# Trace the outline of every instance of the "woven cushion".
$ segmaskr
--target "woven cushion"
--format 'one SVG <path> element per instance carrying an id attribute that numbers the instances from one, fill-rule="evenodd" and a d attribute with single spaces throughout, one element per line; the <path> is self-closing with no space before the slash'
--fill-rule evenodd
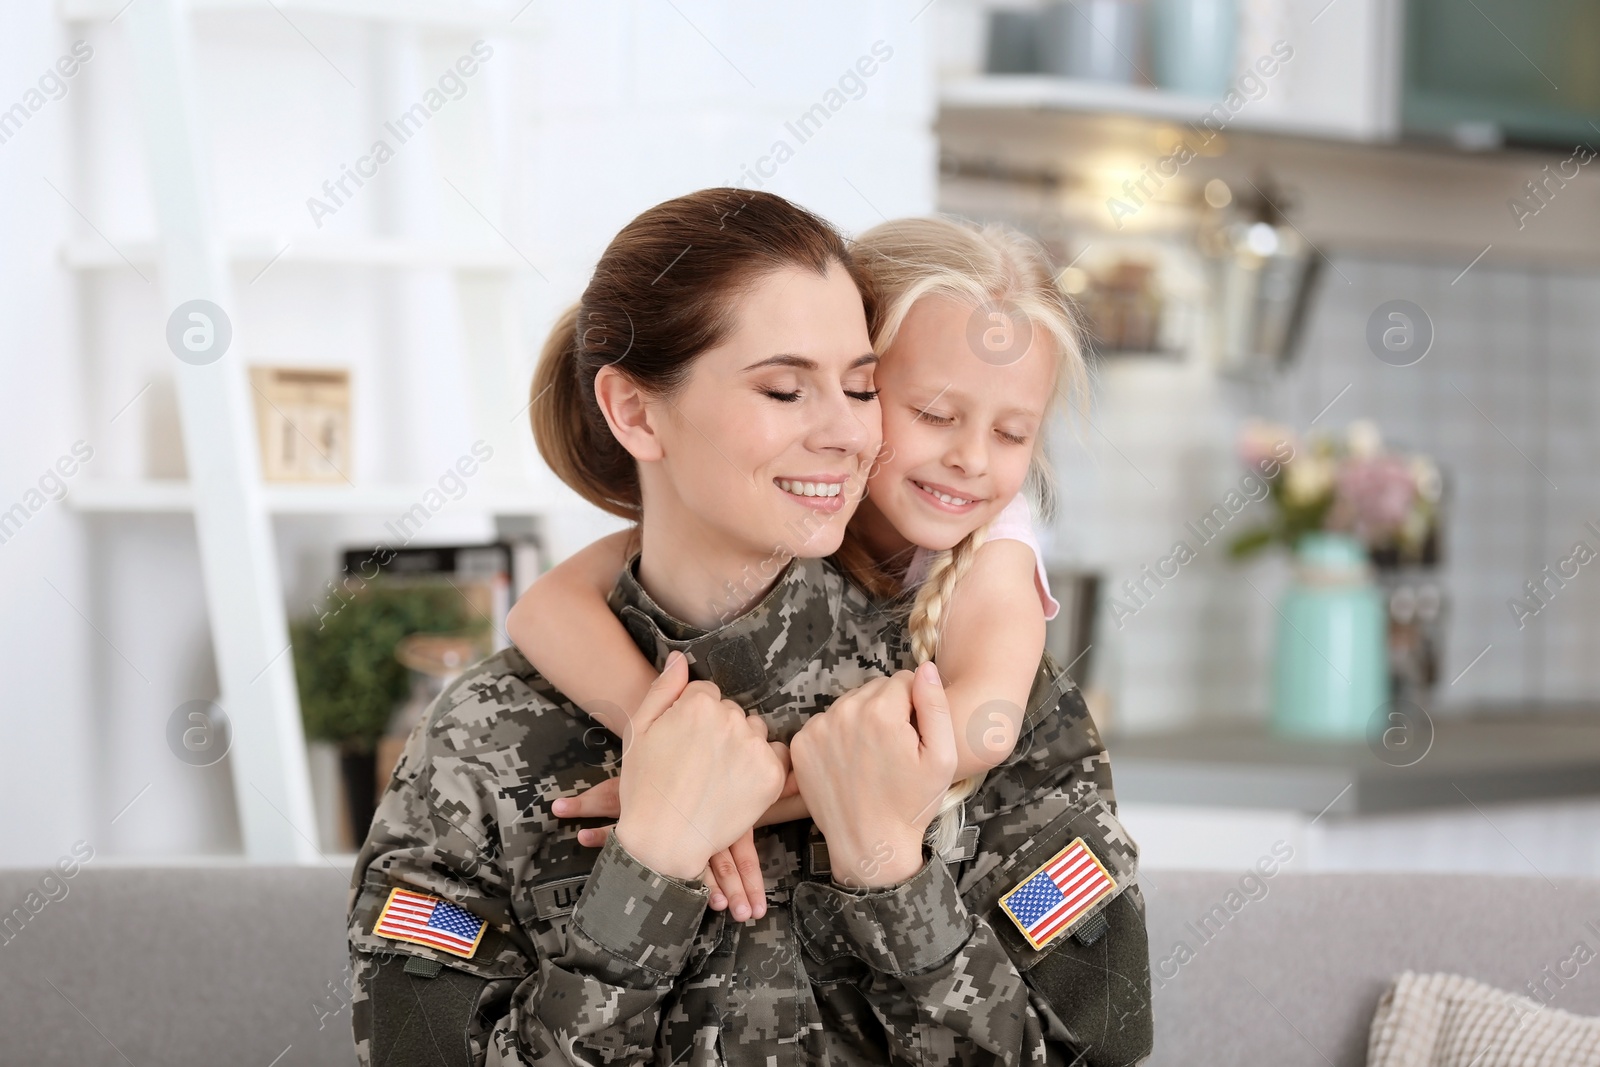
<path id="1" fill-rule="evenodd" d="M 1472 979 L 1452 974 L 1420 974 L 1405 971 L 1381 999 L 1370 1032 L 1368 1067 L 1518 1067 L 1535 1064 L 1545 1067 L 1600 1067 L 1600 1018 L 1576 1015 L 1550 1006 L 1544 1001 L 1503 991 Z M 1555 982 L 1536 987 L 1543 999 L 1552 1000 L 1560 993 Z"/>

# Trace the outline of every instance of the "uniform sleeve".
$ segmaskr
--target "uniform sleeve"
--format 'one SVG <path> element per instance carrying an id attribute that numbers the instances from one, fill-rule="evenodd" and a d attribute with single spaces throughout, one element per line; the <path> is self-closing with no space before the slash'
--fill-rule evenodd
<path id="1" fill-rule="evenodd" d="M 610 834 L 569 922 L 566 953 L 540 962 L 539 970 L 518 988 L 511 1015 L 502 1023 L 506 1044 L 514 1037 L 529 1052 L 525 1059 L 546 1061 L 553 1053 L 572 1063 L 617 1065 L 651 1063 L 663 1004 L 683 970 L 709 899 L 709 890 L 661 875 L 631 856 Z"/>
<path id="2" fill-rule="evenodd" d="M 652 1061 L 663 1001 L 682 972 L 709 896 L 707 888 L 667 878 L 635 860 L 612 836 L 597 858 L 560 938 L 549 924 L 519 921 L 511 906 L 513 858 L 501 855 L 502 828 L 496 824 L 492 772 L 459 751 L 416 751 L 427 744 L 418 732 L 382 802 L 358 861 L 349 928 L 355 986 L 351 1014 L 361 1067 L 419 1064 L 514 1065 L 561 1063 L 600 1065 L 642 1064 Z M 375 933 L 382 906 L 396 885 L 445 899 L 487 922 L 477 949 L 468 957 Z M 516 851 L 523 852 L 530 838 L 521 829 Z M 541 951 L 540 945 L 565 945 L 556 952 Z"/>
<path id="3" fill-rule="evenodd" d="M 994 772 L 982 795 L 1003 808 L 981 824 L 977 868 L 986 871 L 959 889 L 949 864 L 931 860 L 903 884 L 862 891 L 813 881 L 798 885 L 794 899 L 796 929 L 808 954 L 823 964 L 853 957 L 868 973 L 855 984 L 885 1029 L 893 1063 L 1123 1066 L 1143 1061 L 1154 1045 L 1143 902 L 1136 884 L 1137 848 L 1116 817 L 1109 758 L 1077 687 L 1046 658 L 1036 681 L 1027 728 L 1012 758 Z M 1032 949 L 997 903 L 1002 894 L 1057 852 L 1080 838 L 1113 877 L 1118 891 L 1075 921 L 1041 950 Z"/>
<path id="4" fill-rule="evenodd" d="M 962 883 L 970 908 L 988 919 L 1030 988 L 1032 1002 L 1044 1027 L 1048 1047 L 1066 1049 L 1066 1061 L 1095 1066 L 1140 1063 L 1153 1049 L 1153 1022 L 1144 902 L 1138 883 L 1138 847 L 1118 818 L 1109 756 L 1077 687 L 1046 658 L 1037 692 L 1048 713 L 1033 721 L 1005 772 L 1007 788 L 1018 788 L 1028 800 L 984 824 L 974 873 Z M 1080 839 L 1116 882 L 1116 892 L 1069 925 L 1041 951 L 1031 947 L 997 900 L 1061 849 Z"/>
<path id="5" fill-rule="evenodd" d="M 1041 1021 L 1030 1002 L 1030 991 L 990 925 L 968 911 L 945 862 L 928 860 L 920 871 L 899 885 L 863 891 L 809 881 L 797 887 L 794 900 L 796 928 L 808 954 L 823 964 L 853 956 L 871 972 L 857 986 L 888 1035 L 891 1062 L 901 1064 L 1045 1064 L 1046 1056 Z"/>

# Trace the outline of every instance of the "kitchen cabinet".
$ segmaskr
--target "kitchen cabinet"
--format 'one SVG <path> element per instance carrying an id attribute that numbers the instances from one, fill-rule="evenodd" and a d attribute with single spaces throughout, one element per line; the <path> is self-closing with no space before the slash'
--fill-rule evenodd
<path id="1" fill-rule="evenodd" d="M 940 108 L 947 113 L 974 111 L 1056 111 L 1124 115 L 1204 126 L 1373 142 L 1393 141 L 1399 134 L 1403 0 L 1325 0 L 1310 4 L 1242 2 L 1233 91 L 1217 101 L 1143 85 L 1086 81 L 1045 75 L 987 75 L 980 71 L 980 56 L 970 47 L 946 46 L 942 54 Z M 948 36 L 983 35 L 982 8 L 948 14 L 941 25 Z M 1146 59 L 1136 65 L 1149 81 L 1151 66 Z"/>
<path id="2" fill-rule="evenodd" d="M 1580 178 L 1593 153 L 1519 147 L 1469 152 L 1445 140 L 1403 137 L 1402 104 L 1405 3 L 1401 0 L 1317 0 L 1309 4 L 1241 0 L 1241 9 L 1273 12 L 1240 40 L 1241 55 L 1267 55 L 1274 41 L 1287 41 L 1294 56 L 1231 103 L 1205 100 L 1141 85 L 1094 83 L 1032 75 L 983 75 L 971 42 L 981 40 L 983 5 L 954 5 L 941 15 L 940 104 L 936 126 L 941 158 L 941 209 L 974 217 L 1001 217 L 1036 227 L 1061 226 L 1078 234 L 1180 232 L 1191 229 L 1201 206 L 1201 189 L 1215 177 L 1244 192 L 1264 175 L 1284 194 L 1279 206 L 1318 251 L 1435 260 L 1462 271 L 1479 262 L 1591 270 L 1600 264 L 1600 193 Z"/>

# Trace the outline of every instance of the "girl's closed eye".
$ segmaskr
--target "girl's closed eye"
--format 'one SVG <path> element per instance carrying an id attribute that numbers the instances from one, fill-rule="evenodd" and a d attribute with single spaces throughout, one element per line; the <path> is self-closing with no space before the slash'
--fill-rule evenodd
<path id="1" fill-rule="evenodd" d="M 918 420 L 934 426 L 946 426 L 951 425 L 956 421 L 954 417 L 950 416 L 939 415 L 925 409 L 912 408 Z M 1031 435 L 1026 432 L 1022 432 L 1000 428 L 996 428 L 995 433 L 1005 443 L 1013 445 L 1027 445 L 1031 439 Z"/>

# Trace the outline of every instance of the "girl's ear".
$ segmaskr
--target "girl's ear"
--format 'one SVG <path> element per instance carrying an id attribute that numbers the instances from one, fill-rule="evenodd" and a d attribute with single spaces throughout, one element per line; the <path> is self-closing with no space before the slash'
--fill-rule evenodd
<path id="1" fill-rule="evenodd" d="M 639 462 L 659 461 L 663 454 L 662 443 L 653 424 L 654 405 L 650 404 L 648 395 L 631 379 L 613 366 L 599 368 L 594 381 L 594 392 L 599 407 L 617 441 Z"/>

